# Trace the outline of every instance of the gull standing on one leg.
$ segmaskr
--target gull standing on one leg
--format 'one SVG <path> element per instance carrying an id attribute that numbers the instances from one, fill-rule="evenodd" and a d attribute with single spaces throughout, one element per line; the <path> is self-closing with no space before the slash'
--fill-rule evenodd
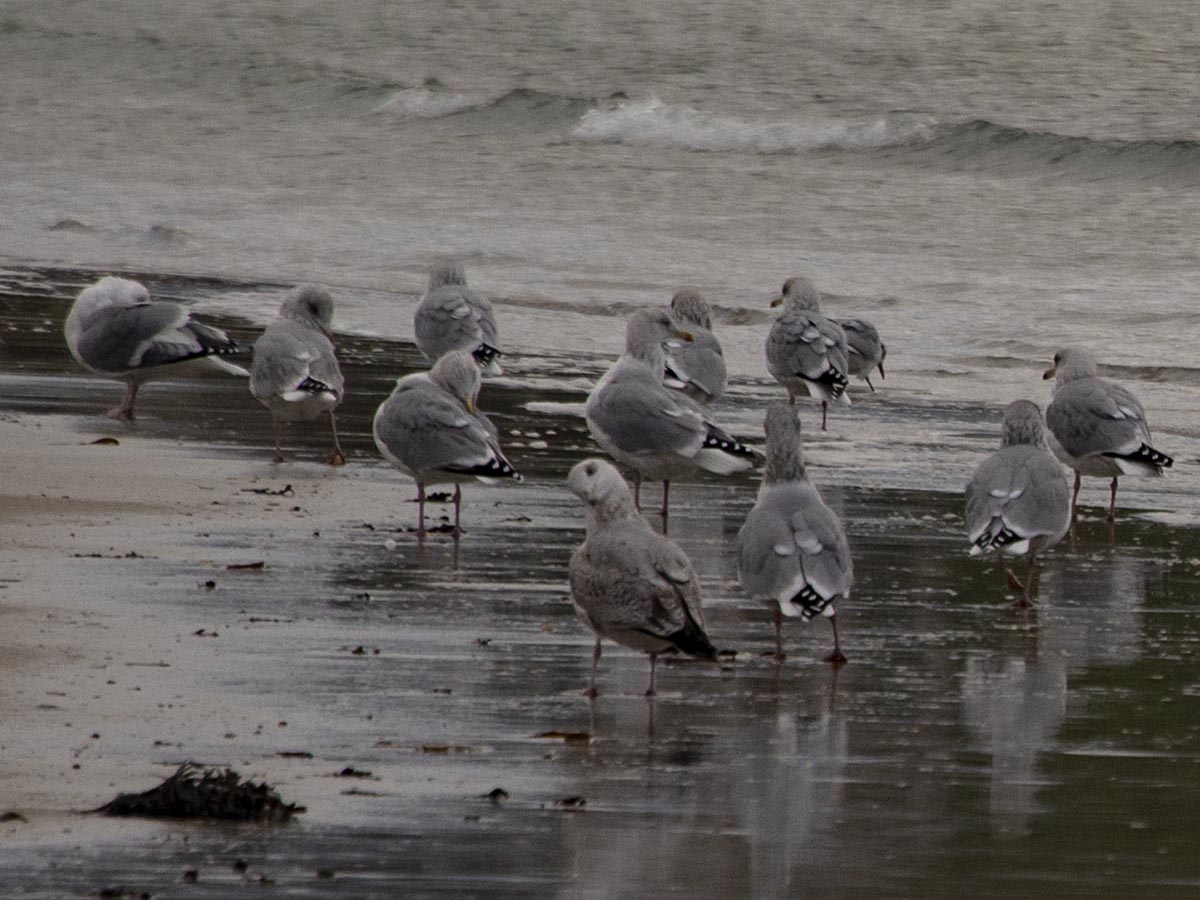
<path id="1" fill-rule="evenodd" d="M 1045 447 L 1042 413 L 1035 403 L 1019 399 L 1006 408 L 1002 425 L 1001 446 L 976 468 L 966 488 L 966 521 L 972 557 L 993 552 L 1011 587 L 1024 593 L 1014 606 L 1025 608 L 1031 606 L 1037 555 L 1060 540 L 1070 528 L 1069 491 L 1062 466 Z M 1019 556 L 1028 554 L 1029 568 L 1024 585 L 1003 560 L 1005 556 Z"/>
<path id="2" fill-rule="evenodd" d="M 884 362 L 887 352 L 886 346 L 882 341 L 876 327 L 863 319 L 854 318 L 834 319 L 845 333 L 848 358 L 848 375 L 859 378 L 866 382 L 872 393 L 876 391 L 870 377 L 877 368 L 881 379 L 885 379 Z"/>
<path id="3" fill-rule="evenodd" d="M 838 666 L 847 660 L 840 647 L 834 602 L 848 599 L 854 578 L 848 541 L 838 519 L 808 479 L 801 450 L 800 425 L 794 407 L 781 401 L 770 404 L 765 418 L 766 462 L 757 501 L 747 517 L 737 537 L 739 579 L 745 591 L 753 597 L 774 602 L 775 660 L 784 660 L 781 633 L 783 615 L 810 620 L 821 614 L 830 618 L 835 647 L 824 659 Z"/>
<path id="4" fill-rule="evenodd" d="M 480 372 L 473 356 L 468 351 L 453 351 L 440 359 L 428 373 L 415 373 L 399 379 L 393 392 L 379 407 L 373 420 L 373 433 L 376 444 L 384 458 L 417 482 L 419 518 L 418 536 L 425 536 L 425 486 L 433 484 L 454 483 L 455 537 L 460 533 L 460 484 L 474 480 L 489 484 L 503 478 L 523 481 L 500 449 L 496 427 L 475 407 L 480 385 Z"/>
<path id="5" fill-rule="evenodd" d="M 251 394 L 271 413 L 277 462 L 283 462 L 282 435 L 287 422 L 314 418 L 328 413 L 333 439 L 333 450 L 324 461 L 331 465 L 342 465 L 346 462 L 338 437 L 334 411 L 344 398 L 344 381 L 331 339 L 332 335 L 333 299 L 327 290 L 314 285 L 301 285 L 292 290 L 282 302 L 278 316 L 255 343 L 249 385 Z"/>
<path id="6" fill-rule="evenodd" d="M 702 405 L 663 385 L 664 343 L 673 337 L 688 341 L 692 335 L 676 326 L 665 309 L 647 309 L 636 312 L 627 323 L 626 352 L 600 381 L 589 396 L 585 413 L 590 432 L 598 444 L 616 459 L 635 471 L 635 506 L 639 503 L 641 479 L 664 481 L 662 515 L 667 517 L 670 480 L 698 468 L 724 475 L 752 467 L 757 453 L 741 444 L 713 422 Z"/>
<path id="7" fill-rule="evenodd" d="M 570 559 L 569 576 L 572 598 L 582 618 L 596 634 L 588 696 L 596 697 L 595 681 L 603 637 L 650 655 L 650 683 L 645 695 L 654 697 L 656 657 L 663 652 L 680 652 L 711 661 L 717 654 L 706 633 L 697 577 L 685 553 L 669 539 L 656 533 L 636 512 L 626 482 L 609 462 L 590 458 L 574 466 L 567 479 L 569 489 L 587 504 L 587 537 Z"/>
<path id="8" fill-rule="evenodd" d="M 773 324 L 767 339 L 766 354 L 768 369 L 773 377 L 788 390 L 790 403 L 802 391 L 820 400 L 822 407 L 822 431 L 826 429 L 827 408 L 831 400 L 850 406 L 850 399 L 846 392 L 849 368 L 846 335 L 841 326 L 821 314 L 819 308 L 819 292 L 808 279 L 796 275 L 783 283 L 782 296 L 770 302 L 772 307 L 783 306 L 783 312 Z"/>
<path id="9" fill-rule="evenodd" d="M 1142 405 L 1130 391 L 1120 385 L 1097 377 L 1097 367 L 1093 355 L 1083 348 L 1067 347 L 1055 353 L 1053 367 L 1045 372 L 1044 379 L 1054 378 L 1053 398 L 1046 412 L 1050 449 L 1076 472 L 1071 503 L 1071 523 L 1075 523 L 1077 499 L 1083 475 L 1111 478 L 1111 494 L 1107 522 L 1115 524 L 1115 504 L 1119 475 L 1142 475 L 1161 476 L 1173 463 L 1173 457 L 1154 449 Z"/>
<path id="10" fill-rule="evenodd" d="M 223 331 L 193 320 L 187 308 L 178 303 L 152 300 L 146 288 L 138 282 L 119 277 L 107 276 L 80 292 L 65 321 L 64 334 L 71 354 L 79 364 L 98 375 L 124 381 L 128 387 L 121 404 L 108 413 L 109 417 L 127 421 L 134 421 L 134 404 L 140 386 L 149 381 L 176 375 L 186 375 L 202 369 L 216 369 L 244 377 L 250 373 L 220 357 L 237 352 L 238 346 Z"/>

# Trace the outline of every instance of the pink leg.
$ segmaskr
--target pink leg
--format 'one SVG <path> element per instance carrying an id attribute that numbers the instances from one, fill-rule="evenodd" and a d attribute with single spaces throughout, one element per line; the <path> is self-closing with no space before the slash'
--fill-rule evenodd
<path id="1" fill-rule="evenodd" d="M 827 412 L 828 405 L 827 401 L 822 401 L 822 423 L 821 430 L 824 431 L 826 430 L 826 426 Z"/>
<path id="2" fill-rule="evenodd" d="M 284 424 L 282 423 L 273 414 L 272 422 L 276 453 L 275 458 L 275 463 L 281 463 L 285 461 L 284 454 L 282 450 L 282 440 L 284 428 Z"/>
<path id="3" fill-rule="evenodd" d="M 1031 596 L 1036 569 L 1036 555 L 1031 553 L 1030 556 L 1030 564 L 1022 597 L 1012 604 L 1013 608 L 1020 609 L 1030 609 L 1033 605 Z"/>
<path id="4" fill-rule="evenodd" d="M 591 699 L 595 699 L 598 693 L 595 685 L 599 660 L 601 656 L 601 640 L 597 636 L 593 650 L 592 661 L 591 678 L 589 683 L 589 687 L 583 693 Z"/>
<path id="5" fill-rule="evenodd" d="M 837 623 L 837 617 L 835 613 L 830 619 L 834 640 L 834 647 L 831 653 L 824 657 L 824 661 L 831 663 L 835 668 L 839 667 L 847 662 L 847 657 L 841 652 Z"/>
<path id="6" fill-rule="evenodd" d="M 657 654 L 652 652 L 649 654 L 650 662 L 650 684 L 645 694 L 647 698 L 656 696 L 655 681 L 656 662 Z"/>
<path id="7" fill-rule="evenodd" d="M 1111 484 L 1111 489 L 1110 506 L 1106 522 L 1110 524 L 1114 524 L 1116 520 L 1115 513 L 1115 503 L 1118 486 L 1118 477 L 1113 477 Z"/>
<path id="8" fill-rule="evenodd" d="M 423 538 L 425 534 L 425 492 L 423 482 L 417 481 L 419 510 L 418 521 L 418 534 L 419 538 Z"/>
<path id="9" fill-rule="evenodd" d="M 126 392 L 120 405 L 107 413 L 108 417 L 124 421 L 134 422 L 134 402 L 139 389 L 137 384 L 131 382 L 127 386 Z"/>
<path id="10" fill-rule="evenodd" d="M 1076 520 L 1076 515 L 1077 500 L 1081 485 L 1081 477 L 1078 471 L 1075 471 L 1074 485 L 1071 504 L 1070 521 L 1073 526 Z"/>
<path id="11" fill-rule="evenodd" d="M 669 498 L 669 481 L 664 479 L 663 484 L 662 505 L 661 514 L 665 522 L 668 516 Z"/>
<path id="12" fill-rule="evenodd" d="M 324 461 L 327 464 L 333 466 L 340 466 L 346 464 L 346 458 L 339 441 L 334 413 L 330 411 L 329 415 L 334 444 L 334 448 Z"/>
<path id="13" fill-rule="evenodd" d="M 460 486 L 456 483 L 454 497 L 454 535 L 456 538 L 461 535 L 460 522 L 460 513 L 461 491 Z"/>

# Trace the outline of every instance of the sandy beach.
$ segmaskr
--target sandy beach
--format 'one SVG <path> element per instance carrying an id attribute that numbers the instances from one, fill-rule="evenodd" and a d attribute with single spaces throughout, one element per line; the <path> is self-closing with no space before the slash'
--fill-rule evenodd
<path id="1" fill-rule="evenodd" d="M 830 637 L 825 623 L 787 629 L 788 662 L 774 667 L 769 611 L 739 594 L 732 541 L 757 488 L 751 476 L 673 486 L 671 536 L 689 552 L 702 578 L 714 642 L 735 652 L 716 665 L 681 662 L 662 667 L 657 701 L 644 700 L 645 658 L 606 645 L 597 704 L 583 698 L 592 641 L 567 600 L 566 559 L 582 537 L 583 513 L 560 483 L 571 462 L 595 451 L 570 406 L 582 399 L 572 372 L 557 393 L 533 397 L 518 386 L 524 366 L 545 371 L 554 361 L 513 359 L 513 380 L 487 385 L 483 395 L 527 484 L 465 488 L 463 540 L 436 533 L 417 544 L 413 485 L 380 460 L 369 438 L 370 415 L 395 378 L 419 365 L 411 345 L 349 337 L 339 342 L 351 392 L 341 417 L 349 465 L 324 467 L 324 425 L 293 426 L 291 462 L 272 464 L 269 419 L 234 378 L 151 384 L 132 428 L 102 418 L 122 389 L 76 371 L 59 338 L 69 293 L 4 297 L 0 373 L 0 440 L 6 473 L 0 492 L 0 798 L 4 896 L 241 896 L 246 884 L 295 897 L 614 897 L 680 891 L 699 897 L 805 895 L 932 896 L 1029 897 L 1047 883 L 1059 897 L 1191 896 L 1200 882 L 1194 851 L 1197 747 L 1200 537 L 1130 511 L 1111 544 L 1099 509 L 1086 507 L 1077 539 L 1048 555 L 1036 611 L 1017 617 L 994 567 L 966 558 L 958 495 L 837 487 L 825 491 L 849 529 L 859 581 L 841 619 L 849 665 L 836 673 L 820 662 Z M 263 778 L 308 811 L 283 827 L 117 821 L 86 813 L 119 792 L 148 789 L 186 759 Z M 254 328 L 230 320 L 235 335 L 252 338 Z"/>

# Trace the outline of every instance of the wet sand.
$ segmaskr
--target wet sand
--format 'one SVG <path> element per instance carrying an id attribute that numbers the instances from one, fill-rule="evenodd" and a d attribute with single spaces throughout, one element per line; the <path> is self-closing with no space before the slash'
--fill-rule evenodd
<path id="1" fill-rule="evenodd" d="M 76 370 L 59 337 L 72 288 L 91 273 L 49 274 L 44 292 L 0 292 L 0 441 L 6 469 L 0 501 L 0 810 L 22 816 L 0 824 L 0 895 L 19 897 L 95 896 L 111 887 L 161 897 L 276 895 L 325 897 L 762 896 L 1192 897 L 1200 886 L 1195 810 L 1200 802 L 1199 535 L 1128 512 L 1111 543 L 1099 509 L 1088 507 L 1075 540 L 1048 555 L 1035 612 L 1016 616 L 994 567 L 966 558 L 958 495 L 832 485 L 824 493 L 848 524 L 859 582 L 840 619 L 850 664 L 836 673 L 819 661 L 830 640 L 826 624 L 789 623 L 786 663 L 774 666 L 769 609 L 746 600 L 737 588 L 732 542 L 756 491 L 753 478 L 707 479 L 672 490 L 671 535 L 692 555 L 703 580 L 713 641 L 738 653 L 719 665 L 679 662 L 661 668 L 657 701 L 647 702 L 645 658 L 606 644 L 595 706 L 583 698 L 592 642 L 567 600 L 566 561 L 582 536 L 583 514 L 560 483 L 571 462 L 594 452 L 581 421 L 567 413 L 593 372 L 563 359 L 508 360 L 511 377 L 486 386 L 483 395 L 527 484 L 465 488 L 464 539 L 415 538 L 415 489 L 376 455 L 369 418 L 395 378 L 420 365 L 411 345 L 346 337 L 339 344 L 351 392 L 340 418 L 351 463 L 337 470 L 318 464 L 328 439 L 320 422 L 292 428 L 293 462 L 273 465 L 268 417 L 235 378 L 149 385 L 132 428 L 101 418 L 122 390 Z M 187 758 L 264 778 L 309 811 L 283 827 L 116 821 L 83 814 L 121 792 L 151 787 Z M 984 409 L 965 413 L 964 445 L 989 448 Z M 729 409 L 749 419 L 756 396 L 735 392 Z"/>

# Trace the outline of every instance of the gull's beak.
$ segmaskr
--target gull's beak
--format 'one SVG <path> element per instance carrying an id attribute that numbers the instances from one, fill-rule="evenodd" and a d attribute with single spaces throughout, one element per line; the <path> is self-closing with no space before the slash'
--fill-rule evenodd
<path id="1" fill-rule="evenodd" d="M 783 304 L 784 300 L 782 296 L 781 297 L 777 297 L 770 302 L 769 307 L 771 308 L 775 308 Z"/>
<path id="2" fill-rule="evenodd" d="M 1056 374 L 1056 367 L 1052 366 L 1052 367 L 1046 370 L 1043 375 L 1043 380 L 1049 380 L 1054 378 Z"/>
<path id="3" fill-rule="evenodd" d="M 465 405 L 469 413 L 474 415 L 476 411 L 476 408 L 474 400 L 468 398 Z"/>
<path id="4" fill-rule="evenodd" d="M 693 334 L 687 331 L 677 328 L 672 328 L 671 331 L 672 336 L 689 343 L 694 342 L 695 338 Z"/>

